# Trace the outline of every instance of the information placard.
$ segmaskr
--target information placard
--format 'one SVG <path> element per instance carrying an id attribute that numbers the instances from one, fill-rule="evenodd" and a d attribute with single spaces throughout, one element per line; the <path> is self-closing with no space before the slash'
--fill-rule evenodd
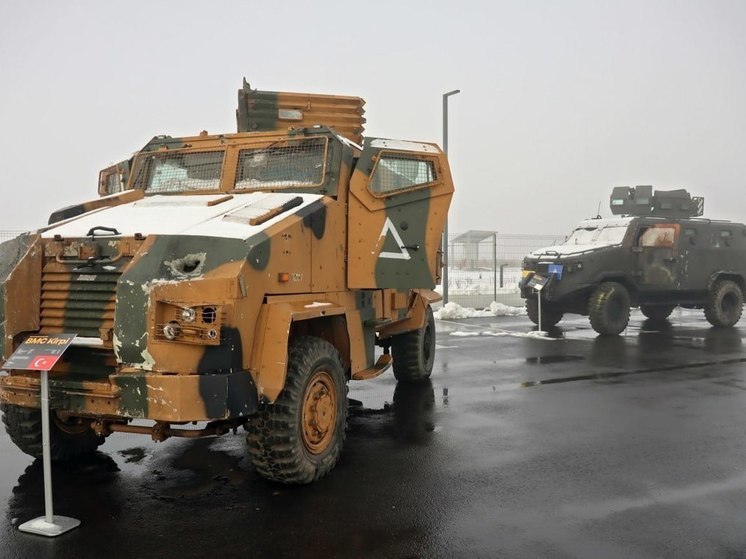
<path id="1" fill-rule="evenodd" d="M 49 371 L 57 362 L 75 338 L 76 334 L 61 333 L 50 335 L 30 335 L 3 364 L 2 368 L 8 370 L 13 369 L 43 371 Z"/>
<path id="2" fill-rule="evenodd" d="M 547 284 L 550 278 L 536 274 L 535 273 L 527 283 L 527 286 L 539 291 Z"/>

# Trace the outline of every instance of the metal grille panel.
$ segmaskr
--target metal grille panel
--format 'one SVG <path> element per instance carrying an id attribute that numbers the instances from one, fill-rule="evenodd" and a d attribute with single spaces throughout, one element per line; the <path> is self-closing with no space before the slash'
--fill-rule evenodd
<path id="1" fill-rule="evenodd" d="M 115 308 L 116 288 L 120 273 L 116 271 L 89 273 L 62 272 L 52 269 L 47 265 L 42 276 L 41 311 L 41 333 L 46 334 L 65 332 L 75 333 L 83 337 L 100 337 L 106 341 L 110 340 L 110 334 L 113 329 Z"/>
<path id="2" fill-rule="evenodd" d="M 241 190 L 256 190 L 272 188 L 311 187 L 323 184 L 326 162 L 327 137 L 317 137 L 277 142 L 267 147 L 240 150 L 239 154 L 235 188 Z"/>
<path id="3" fill-rule="evenodd" d="M 224 150 L 218 151 L 196 152 L 155 153 L 148 155 L 143 164 L 143 172 L 139 173 L 135 183 L 135 188 L 142 188 L 149 193 L 166 193 L 215 190 L 219 189 L 224 156 Z"/>

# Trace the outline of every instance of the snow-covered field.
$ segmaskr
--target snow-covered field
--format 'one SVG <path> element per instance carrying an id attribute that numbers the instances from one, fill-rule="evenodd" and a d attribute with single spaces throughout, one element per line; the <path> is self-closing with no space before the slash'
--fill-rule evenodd
<path id="1" fill-rule="evenodd" d="M 468 308 L 483 309 L 488 308 L 493 301 L 511 307 L 523 307 L 523 302 L 520 296 L 518 285 L 521 275 L 521 270 L 517 267 L 505 267 L 503 271 L 503 287 L 500 287 L 500 280 L 499 269 L 496 274 L 492 269 L 472 270 L 464 270 L 456 268 L 448 268 L 448 301 Z M 436 292 L 443 293 L 442 285 L 436 287 Z"/>

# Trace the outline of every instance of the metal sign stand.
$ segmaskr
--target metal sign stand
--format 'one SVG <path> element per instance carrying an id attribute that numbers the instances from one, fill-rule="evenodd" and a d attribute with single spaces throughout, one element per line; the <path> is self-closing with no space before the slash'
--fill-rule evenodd
<path id="1" fill-rule="evenodd" d="M 77 334 L 64 334 L 52 335 L 30 335 L 4 363 L 2 368 L 8 370 L 16 369 L 23 370 L 40 371 L 40 379 L 41 389 L 40 402 L 42 421 L 42 450 L 45 505 L 45 516 L 36 518 L 19 525 L 19 531 L 51 537 L 60 535 L 80 525 L 80 520 L 53 514 L 53 507 L 49 411 L 49 386 L 48 373 L 73 341 Z"/>
<path id="2" fill-rule="evenodd" d="M 543 332 L 542 328 L 541 317 L 542 316 L 541 309 L 541 302 L 542 298 L 541 293 L 542 289 L 548 284 L 551 278 L 546 277 L 535 274 L 529 281 L 527 285 L 532 288 L 533 288 L 536 293 L 537 297 L 538 313 L 538 323 L 537 325 L 539 334 Z"/>
<path id="3" fill-rule="evenodd" d="M 50 441 L 49 416 L 49 402 L 48 371 L 41 370 L 41 400 L 42 424 L 43 470 L 45 505 L 45 516 L 39 517 L 26 522 L 19 526 L 20 531 L 51 537 L 57 536 L 79 526 L 81 521 L 65 516 L 53 515 L 53 508 Z"/>

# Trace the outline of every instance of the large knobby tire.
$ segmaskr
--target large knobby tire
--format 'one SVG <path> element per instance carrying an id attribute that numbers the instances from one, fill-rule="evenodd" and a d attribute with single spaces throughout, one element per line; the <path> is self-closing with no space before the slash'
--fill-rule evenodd
<path id="1" fill-rule="evenodd" d="M 434 363 L 436 338 L 434 318 L 432 310 L 428 304 L 424 325 L 416 330 L 391 337 L 391 347 L 393 362 L 393 371 L 396 379 L 401 382 L 418 382 L 430 377 Z"/>
<path id="2" fill-rule="evenodd" d="M 327 341 L 314 337 L 298 337 L 293 341 L 289 351 L 287 376 L 284 389 L 274 403 L 262 405 L 257 415 L 249 421 L 247 440 L 252 461 L 258 473 L 266 479 L 285 484 L 307 484 L 319 479 L 331 471 L 339 459 L 344 442 L 347 413 L 347 384 L 339 352 Z"/>
<path id="3" fill-rule="evenodd" d="M 588 310 L 591 326 L 597 333 L 605 335 L 616 335 L 622 332 L 627 326 L 630 314 L 630 297 L 628 291 L 622 284 L 609 281 L 599 285 L 590 297 Z"/>
<path id="4" fill-rule="evenodd" d="M 541 326 L 544 328 L 549 328 L 554 326 L 562 320 L 563 316 L 563 312 L 559 311 L 554 308 L 547 302 L 542 302 L 541 315 Z M 539 318 L 538 299 L 536 298 L 530 297 L 526 299 L 526 309 L 528 317 L 534 324 L 539 324 Z"/>
<path id="5" fill-rule="evenodd" d="M 94 432 L 87 421 L 63 420 L 54 410 L 50 410 L 50 456 L 53 461 L 63 461 L 72 460 L 81 456 L 95 452 L 105 439 Z M 25 453 L 35 458 L 42 458 L 42 421 L 40 409 L 22 407 L 3 403 L 0 407 L 3 413 L 2 418 L 6 431 L 16 446 Z"/>
<path id="6" fill-rule="evenodd" d="M 660 321 L 667 319 L 671 314 L 676 306 L 677 305 L 640 305 L 640 310 L 644 316 L 651 320 Z"/>
<path id="7" fill-rule="evenodd" d="M 730 280 L 720 280 L 714 284 L 708 295 L 704 310 L 707 321 L 714 326 L 719 327 L 730 327 L 737 323 L 741 317 L 743 305 L 743 294 L 738 284 Z"/>

